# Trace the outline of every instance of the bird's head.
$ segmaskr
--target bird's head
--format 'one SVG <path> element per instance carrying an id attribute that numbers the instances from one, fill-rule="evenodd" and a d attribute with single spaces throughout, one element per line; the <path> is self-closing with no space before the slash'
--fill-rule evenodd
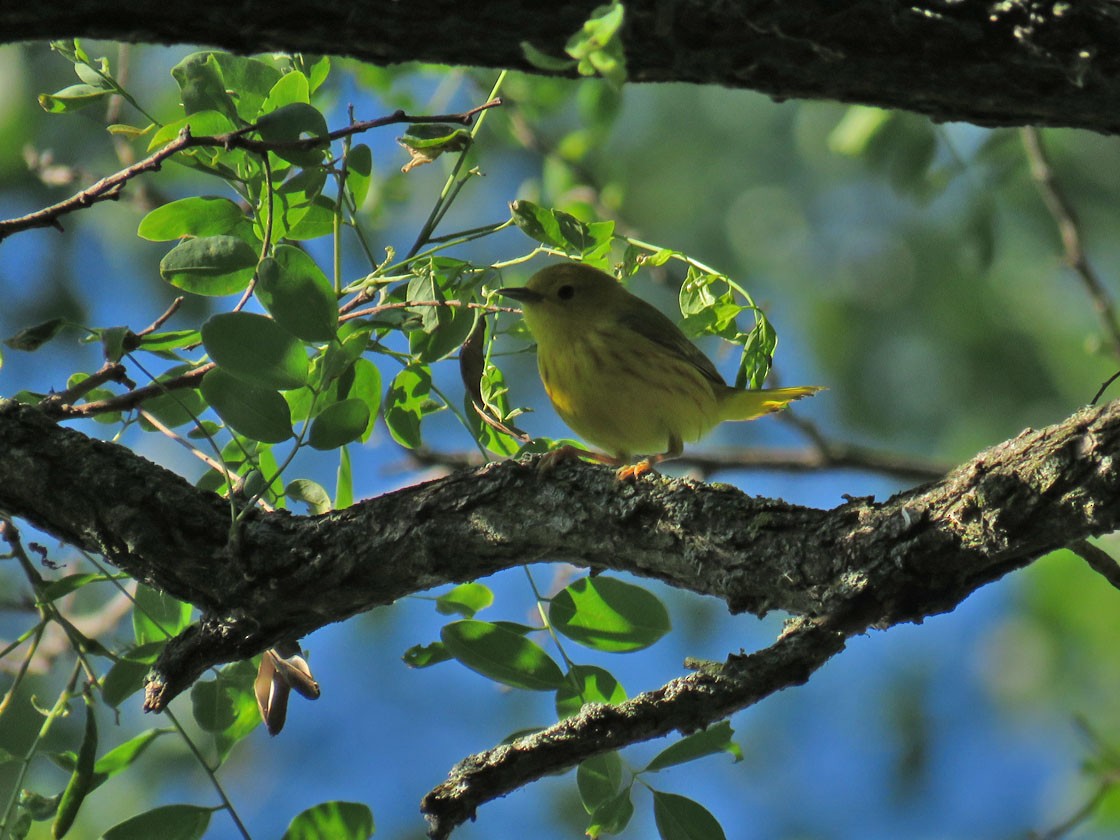
<path id="1" fill-rule="evenodd" d="M 538 341 L 546 340 L 555 331 L 567 332 L 573 326 L 587 326 L 617 318 L 620 304 L 629 294 L 611 275 L 589 266 L 575 263 L 562 263 L 545 268 L 533 275 L 524 287 L 510 287 L 499 289 L 499 294 L 519 301 L 522 305 L 527 325 Z"/>

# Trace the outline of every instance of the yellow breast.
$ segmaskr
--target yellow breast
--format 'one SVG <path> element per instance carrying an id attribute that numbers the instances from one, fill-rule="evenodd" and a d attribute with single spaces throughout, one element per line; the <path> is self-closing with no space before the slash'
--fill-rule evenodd
<path id="1" fill-rule="evenodd" d="M 712 384 L 694 366 L 641 337 L 621 328 L 589 330 L 566 342 L 540 341 L 538 348 L 539 371 L 550 400 L 565 423 L 587 441 L 620 458 L 665 453 L 674 444 L 698 440 L 719 421 L 719 410 Z"/>

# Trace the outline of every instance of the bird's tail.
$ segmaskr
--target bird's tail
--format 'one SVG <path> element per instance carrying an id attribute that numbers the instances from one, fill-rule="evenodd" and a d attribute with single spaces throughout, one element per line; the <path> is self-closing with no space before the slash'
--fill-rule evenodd
<path id="1" fill-rule="evenodd" d="M 735 421 L 750 420 L 783 409 L 791 402 L 816 393 L 824 388 L 820 386 L 800 386 L 772 389 L 748 390 L 728 388 L 720 402 L 720 421 Z"/>

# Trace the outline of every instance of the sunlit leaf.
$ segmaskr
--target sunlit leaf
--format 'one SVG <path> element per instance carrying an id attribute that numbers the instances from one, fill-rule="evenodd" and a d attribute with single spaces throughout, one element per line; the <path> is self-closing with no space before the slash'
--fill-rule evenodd
<path id="1" fill-rule="evenodd" d="M 563 675 L 558 666 L 539 645 L 519 634 L 499 625 L 466 618 L 444 626 L 441 631 L 441 639 L 453 656 L 465 666 L 491 679 L 509 686 L 529 690 L 554 690 L 562 684 Z"/>
<path id="2" fill-rule="evenodd" d="M 619 652 L 639 650 L 654 644 L 670 629 L 669 616 L 660 600 L 646 589 L 611 577 L 597 576 L 576 581 L 552 599 L 549 611 L 550 622 L 557 631 L 583 645 L 596 650 Z"/>
<path id="3" fill-rule="evenodd" d="M 367 840 L 374 835 L 374 817 L 369 807 L 361 803 L 338 801 L 331 801 L 318 804 L 302 812 L 294 818 L 283 836 L 282 840 L 323 840 L 327 838 L 334 840 Z"/>
<path id="4" fill-rule="evenodd" d="M 307 383 L 309 364 L 304 345 L 274 320 L 257 314 L 241 312 L 215 314 L 202 325 L 201 334 L 206 351 L 221 369 L 255 387 L 282 390 L 297 388 Z"/>

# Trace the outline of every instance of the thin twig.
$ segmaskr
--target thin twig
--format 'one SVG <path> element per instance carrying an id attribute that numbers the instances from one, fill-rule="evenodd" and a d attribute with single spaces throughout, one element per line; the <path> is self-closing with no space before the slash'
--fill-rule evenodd
<path id="1" fill-rule="evenodd" d="M 1120 565 L 1109 553 L 1085 540 L 1081 540 L 1069 546 L 1070 550 L 1080 557 L 1095 571 L 1101 575 L 1116 588 L 1120 590 Z"/>
<path id="2" fill-rule="evenodd" d="M 400 110 L 389 116 L 355 123 L 321 136 L 281 142 L 269 142 L 247 138 L 246 133 L 256 128 L 252 126 L 220 135 L 195 137 L 190 134 L 189 126 L 184 128 L 176 138 L 146 158 L 101 180 L 63 201 L 21 217 L 0 221 L 0 241 L 15 233 L 34 228 L 51 227 L 62 230 L 59 217 L 99 202 L 118 199 L 126 183 L 141 174 L 160 169 L 164 161 L 183 150 L 198 147 L 240 148 L 262 154 L 274 151 L 308 150 L 325 145 L 337 139 L 386 125 L 404 123 L 455 122 L 466 125 L 471 123 L 477 113 L 503 104 L 498 97 L 463 113 L 425 116 L 410 115 Z"/>
<path id="3" fill-rule="evenodd" d="M 185 300 L 185 296 L 180 296 L 175 298 L 165 311 L 152 324 L 135 334 L 138 336 L 145 336 L 154 332 L 158 329 L 175 314 Z"/>
<path id="4" fill-rule="evenodd" d="M 171 390 L 198 387 L 203 376 L 215 367 L 214 363 L 207 363 L 177 377 L 134 389 L 120 395 L 79 405 L 52 402 L 41 406 L 47 415 L 58 419 L 91 417 L 95 415 L 119 411 L 127 411 L 135 408 L 146 400 L 159 396 Z"/>
<path id="5" fill-rule="evenodd" d="M 1039 130 L 1031 125 L 1019 129 L 1031 174 L 1042 196 L 1045 205 L 1056 223 L 1063 247 L 1065 261 L 1079 276 L 1089 295 L 1112 345 L 1113 352 L 1120 357 L 1120 327 L 1112 298 L 1088 262 L 1084 250 L 1078 220 L 1072 206 L 1061 189 L 1045 151 Z"/>

